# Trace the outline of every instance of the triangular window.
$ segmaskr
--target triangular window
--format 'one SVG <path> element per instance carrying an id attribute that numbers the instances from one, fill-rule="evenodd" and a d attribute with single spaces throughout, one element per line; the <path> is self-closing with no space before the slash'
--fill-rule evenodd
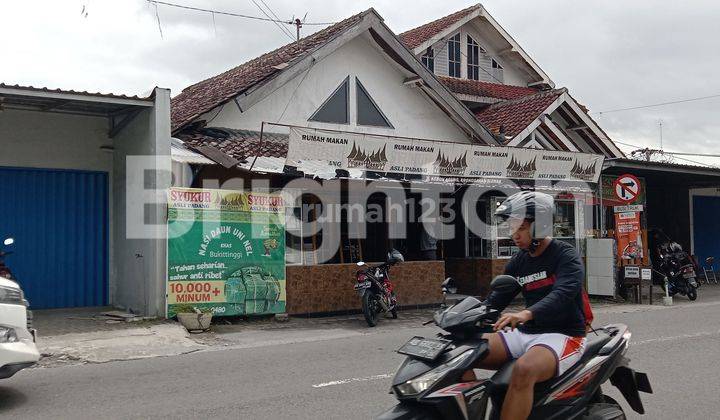
<path id="1" fill-rule="evenodd" d="M 357 115 L 357 124 L 359 125 L 385 127 L 390 128 L 394 128 L 370 96 L 366 89 L 358 79 L 356 79 L 356 93 Z"/>
<path id="2" fill-rule="evenodd" d="M 332 94 L 318 109 L 309 119 L 311 121 L 342 124 L 349 124 L 349 75 Z"/>

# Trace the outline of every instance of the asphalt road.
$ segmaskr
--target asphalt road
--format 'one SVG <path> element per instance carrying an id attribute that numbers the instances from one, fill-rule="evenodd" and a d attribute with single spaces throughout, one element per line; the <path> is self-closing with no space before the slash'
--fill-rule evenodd
<path id="1" fill-rule="evenodd" d="M 308 341 L 284 338 L 293 336 L 282 330 L 261 335 L 250 345 L 165 358 L 28 370 L 0 383 L 0 415 L 4 419 L 189 418 L 272 419 L 367 419 L 393 405 L 395 400 L 387 393 L 390 377 L 402 359 L 392 351 L 414 335 L 431 335 L 435 329 L 414 327 L 407 322 L 385 320 L 379 328 L 370 330 L 359 324 L 350 331 L 333 329 L 304 332 Z M 656 394 L 643 396 L 647 412 L 646 416 L 636 416 L 622 401 L 629 418 L 666 419 L 716 419 L 720 408 L 720 301 L 704 301 L 700 300 L 690 305 L 633 312 L 619 312 L 616 307 L 597 315 L 597 324 L 617 322 L 627 323 L 633 332 L 630 356 L 634 367 L 649 374 Z M 609 393 L 620 400 L 620 396 L 608 386 Z"/>

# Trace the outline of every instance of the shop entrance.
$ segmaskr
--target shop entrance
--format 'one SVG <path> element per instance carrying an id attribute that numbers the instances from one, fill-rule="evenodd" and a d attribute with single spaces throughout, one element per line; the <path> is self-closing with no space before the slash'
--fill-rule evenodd
<path id="1" fill-rule="evenodd" d="M 705 261 L 706 258 L 712 256 L 717 260 L 720 256 L 720 217 L 720 197 L 710 196 L 703 196 L 695 195 L 693 199 L 693 238 L 694 252 L 701 264 Z"/>
<path id="2" fill-rule="evenodd" d="M 96 172 L 23 168 L 0 168 L 0 237 L 14 237 L 15 243 L 10 250 L 14 253 L 6 257 L 6 263 L 21 285 L 33 309 L 92 306 L 108 305 L 108 177 L 106 172 Z"/>

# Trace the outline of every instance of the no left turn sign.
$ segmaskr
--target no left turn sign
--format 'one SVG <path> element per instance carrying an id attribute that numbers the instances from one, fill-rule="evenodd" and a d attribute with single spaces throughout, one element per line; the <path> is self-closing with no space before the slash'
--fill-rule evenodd
<path id="1" fill-rule="evenodd" d="M 625 174 L 617 178 L 613 184 L 615 195 L 618 199 L 624 202 L 632 202 L 640 195 L 641 188 L 639 179 L 633 175 Z"/>

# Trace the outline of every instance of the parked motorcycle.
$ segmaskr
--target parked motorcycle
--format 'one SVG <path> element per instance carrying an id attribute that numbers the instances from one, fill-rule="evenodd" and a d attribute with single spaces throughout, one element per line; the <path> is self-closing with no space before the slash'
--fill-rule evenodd
<path id="1" fill-rule="evenodd" d="M 6 255 L 12 254 L 12 251 L 8 251 L 0 250 L 0 276 L 8 279 L 15 280 L 9 268 L 5 263 L 4 259 Z M 3 243 L 6 247 L 11 245 L 15 242 L 13 238 L 6 238 Z"/>
<path id="2" fill-rule="evenodd" d="M 489 352 L 489 343 L 481 334 L 494 331 L 492 325 L 498 320 L 500 312 L 474 297 L 468 297 L 457 304 L 435 314 L 433 322 L 444 331 L 435 338 L 414 337 L 397 351 L 407 356 L 393 378 L 392 390 L 399 402 L 396 406 L 379 416 L 378 419 L 499 419 L 501 409 L 509 384 L 515 361 L 509 361 L 490 378 L 477 378 L 473 369 Z M 631 333 L 624 324 L 611 324 L 600 329 L 587 337 L 586 351 L 580 361 L 561 376 L 536 385 L 534 403 L 529 419 L 626 419 L 622 407 L 612 398 L 604 394 L 601 386 L 608 381 L 618 388 L 633 410 L 644 415 L 644 408 L 638 392 L 653 393 L 647 374 L 637 372 L 630 367 L 626 355 L 630 342 Z M 510 276 L 498 276 L 491 284 L 491 289 L 503 292 L 514 290 L 519 286 L 516 279 Z"/>
<path id="3" fill-rule="evenodd" d="M 400 252 L 396 250 L 392 250 L 388 255 L 388 259 L 385 263 L 375 266 L 367 266 L 363 261 L 356 263 L 360 267 L 365 267 L 356 273 L 356 283 L 354 287 L 362 299 L 363 314 L 367 323 L 370 327 L 376 326 L 381 313 L 385 313 L 389 312 L 393 318 L 397 318 L 397 300 L 394 291 L 394 287 L 389 278 L 389 270 L 391 266 L 404 261 L 404 258 Z"/>
<path id="4" fill-rule="evenodd" d="M 684 251 L 678 243 L 674 242 L 670 242 L 660 246 L 659 251 L 660 260 L 658 266 L 659 270 L 667 280 L 667 287 L 664 283 L 663 288 L 668 287 L 668 293 L 671 297 L 676 294 L 686 295 L 692 301 L 697 300 L 697 290 L 699 286 L 694 264 L 688 253 Z"/>

